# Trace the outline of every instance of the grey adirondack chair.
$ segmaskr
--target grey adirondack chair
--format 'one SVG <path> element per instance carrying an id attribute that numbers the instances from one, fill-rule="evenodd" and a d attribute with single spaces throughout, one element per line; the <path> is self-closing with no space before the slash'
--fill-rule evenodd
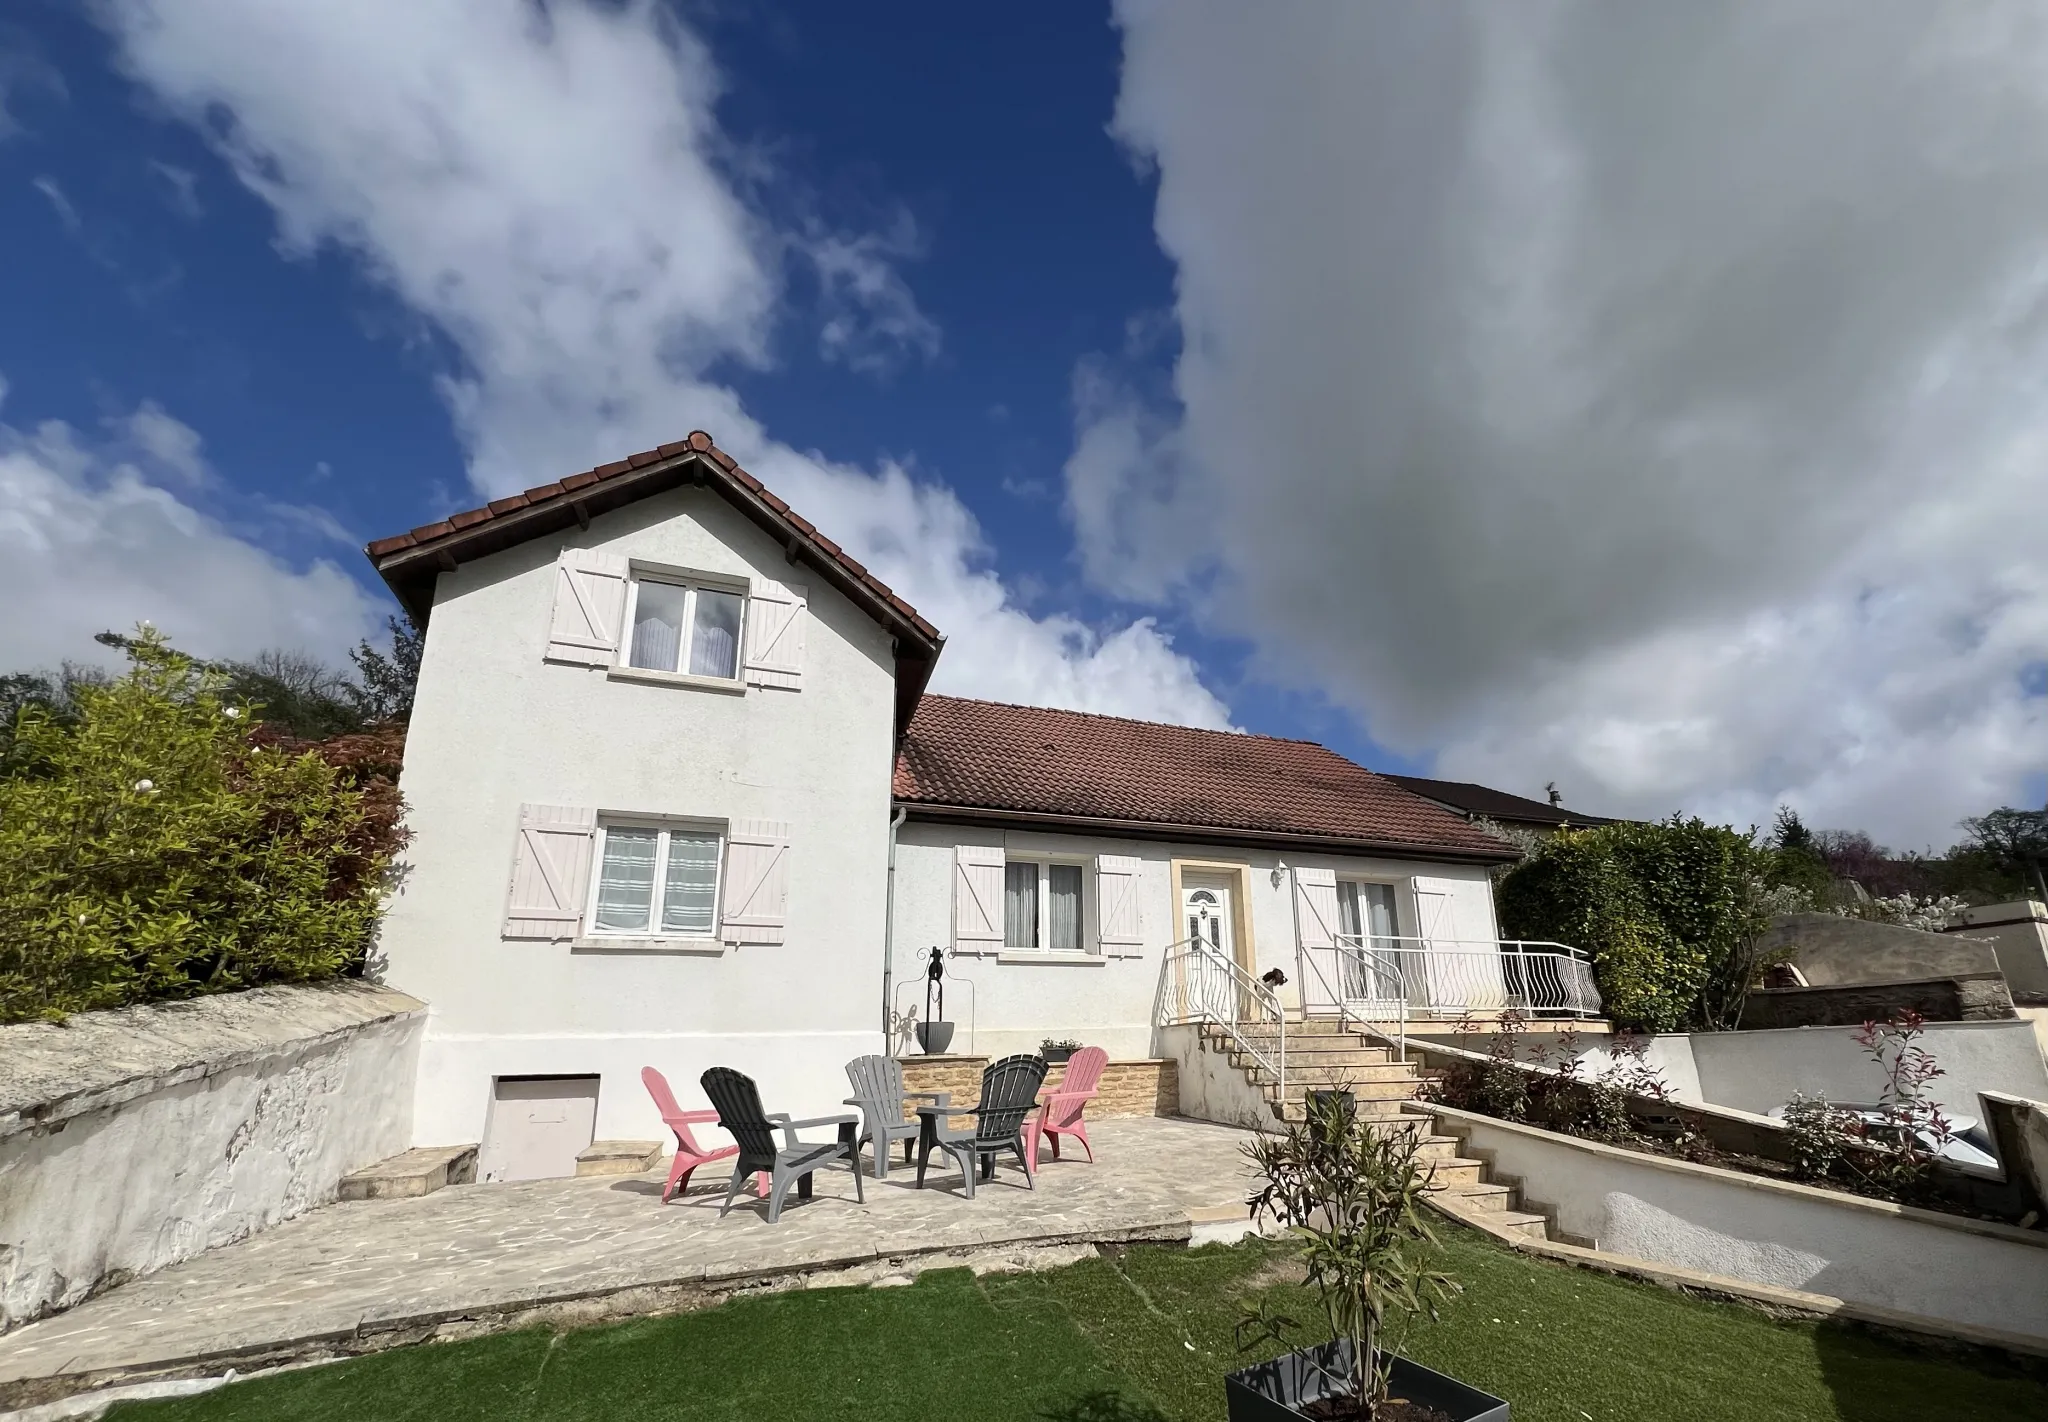
<path id="1" fill-rule="evenodd" d="M 728 1195 L 719 1213 L 723 1219 L 749 1173 L 766 1172 L 770 1177 L 767 1195 L 769 1223 L 777 1223 L 790 1183 L 796 1182 L 800 1199 L 812 1197 L 812 1172 L 819 1166 L 845 1160 L 853 1174 L 857 1199 L 864 1204 L 856 1138 L 857 1116 L 849 1113 L 793 1121 L 787 1113 L 765 1113 L 755 1081 L 732 1068 L 714 1067 L 702 1074 L 701 1085 L 718 1114 L 719 1125 L 740 1143 Z M 799 1141 L 797 1130 L 826 1125 L 838 1126 L 840 1135 L 832 1144 Z"/>
<path id="2" fill-rule="evenodd" d="M 903 1141 L 905 1165 L 910 1164 L 921 1123 L 904 1119 L 903 1108 L 906 1101 L 922 1101 L 943 1106 L 951 1097 L 945 1092 L 906 1092 L 902 1064 L 895 1058 L 869 1054 L 847 1063 L 846 1071 L 854 1092 L 844 1103 L 859 1107 L 863 1118 L 857 1145 L 873 1144 L 873 1176 L 879 1181 L 888 1178 L 890 1146 L 898 1139 Z"/>
<path id="3" fill-rule="evenodd" d="M 1035 1162 L 1024 1141 L 1024 1125 L 1047 1073 L 1047 1062 L 1035 1055 L 1017 1055 L 998 1060 L 983 1072 L 980 1101 L 974 1106 L 924 1105 L 917 1108 L 920 1126 L 917 1184 L 922 1189 L 930 1156 L 935 1148 L 952 1155 L 963 1171 L 966 1198 L 974 1198 L 977 1174 L 993 1180 L 996 1155 L 1003 1151 L 1013 1151 L 1023 1165 L 1029 1187 L 1035 1190 Z M 971 1131 L 949 1126 L 949 1116 L 973 1114 L 977 1123 Z"/>

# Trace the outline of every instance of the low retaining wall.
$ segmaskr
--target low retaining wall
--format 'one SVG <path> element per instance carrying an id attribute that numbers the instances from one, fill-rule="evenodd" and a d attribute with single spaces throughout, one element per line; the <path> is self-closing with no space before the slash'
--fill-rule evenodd
<path id="1" fill-rule="evenodd" d="M 1740 1025 L 1744 1031 L 1816 1026 L 1856 1026 L 1867 1021 L 1885 1021 L 1905 1012 L 1916 1013 L 1931 1023 L 2009 1020 L 2017 1016 L 2004 976 L 1994 972 L 1878 983 L 1751 989 L 1744 1005 Z"/>
<path id="2" fill-rule="evenodd" d="M 1180 1113 L 1176 1062 L 1166 1059 L 1111 1061 L 1105 1069 L 1095 1100 L 1088 1104 L 1089 1116 L 1097 1118 L 1172 1116 Z M 992 1059 L 985 1055 L 921 1055 L 903 1059 L 906 1089 L 912 1091 L 948 1091 L 954 1101 L 971 1103 L 978 1099 L 982 1074 Z M 1065 1063 L 1050 1065 L 1045 1086 L 1054 1089 L 1065 1076 Z"/>
<path id="3" fill-rule="evenodd" d="M 1458 1110 L 1432 1108 L 1445 1128 L 1465 1137 L 1464 1153 L 1490 1162 L 1498 1182 L 1519 1184 L 1525 1209 L 1551 1214 L 1558 1230 L 1608 1253 L 2048 1341 L 2048 1232 L 1973 1220 L 1629 1151 Z"/>
<path id="4" fill-rule="evenodd" d="M 97 1290 L 238 1239 L 334 1198 L 343 1173 L 407 1148 L 424 1003 L 361 981 L 317 985 L 281 987 L 73 1016 L 67 1023 L 0 1026 L 0 1331 L 82 1300 Z"/>

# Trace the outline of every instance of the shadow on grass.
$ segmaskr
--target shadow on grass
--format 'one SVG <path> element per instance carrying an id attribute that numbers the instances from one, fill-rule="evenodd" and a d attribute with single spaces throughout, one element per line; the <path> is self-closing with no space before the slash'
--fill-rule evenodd
<path id="1" fill-rule="evenodd" d="M 2028 1358 L 1910 1335 L 1874 1330 L 1862 1324 L 1825 1321 L 1815 1326 L 1812 1347 L 1841 1422 L 1918 1422 L 1922 1419 L 1961 1417 L 2048 1418 L 2048 1360 Z M 1956 1367 L 1976 1376 L 1956 1376 Z"/>
<path id="2" fill-rule="evenodd" d="M 1046 1422 L 1170 1422 L 1164 1414 L 1150 1405 L 1136 1402 L 1117 1392 L 1106 1390 L 1091 1393 L 1038 1415 Z"/>

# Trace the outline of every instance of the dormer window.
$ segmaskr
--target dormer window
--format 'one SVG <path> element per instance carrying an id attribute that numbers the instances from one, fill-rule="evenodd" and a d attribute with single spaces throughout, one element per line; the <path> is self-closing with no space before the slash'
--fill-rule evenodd
<path id="1" fill-rule="evenodd" d="M 740 592 L 694 582 L 637 576 L 630 582 L 625 664 L 638 669 L 730 680 L 738 678 L 743 599 Z"/>

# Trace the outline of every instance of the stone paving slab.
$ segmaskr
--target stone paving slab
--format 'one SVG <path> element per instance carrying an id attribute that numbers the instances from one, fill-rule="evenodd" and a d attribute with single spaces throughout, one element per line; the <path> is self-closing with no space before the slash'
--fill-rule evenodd
<path id="1" fill-rule="evenodd" d="M 1035 1267 L 1079 1257 L 1103 1243 L 1188 1240 L 1192 1219 L 1213 1220 L 1245 1199 L 1251 1175 L 1240 1150 L 1249 1133 L 1205 1123 L 1153 1118 L 1090 1123 L 1102 1163 L 1046 1160 L 1031 1192 L 1012 1163 L 966 1201 L 957 1171 L 933 1172 L 925 1191 L 899 1166 L 884 1183 L 865 1178 L 866 1204 L 858 1204 L 846 1170 L 820 1171 L 812 1202 L 790 1201 L 773 1227 L 758 1202 L 718 1219 L 725 1181 L 698 1178 L 686 1199 L 659 1204 L 662 1170 L 638 1176 L 453 1186 L 417 1199 L 342 1202 L 111 1290 L 66 1312 L 0 1335 L 0 1407 L 24 1406 L 107 1384 L 338 1355 L 541 1322 L 571 1323 L 699 1307 L 747 1290 L 861 1282 L 943 1266 Z"/>

